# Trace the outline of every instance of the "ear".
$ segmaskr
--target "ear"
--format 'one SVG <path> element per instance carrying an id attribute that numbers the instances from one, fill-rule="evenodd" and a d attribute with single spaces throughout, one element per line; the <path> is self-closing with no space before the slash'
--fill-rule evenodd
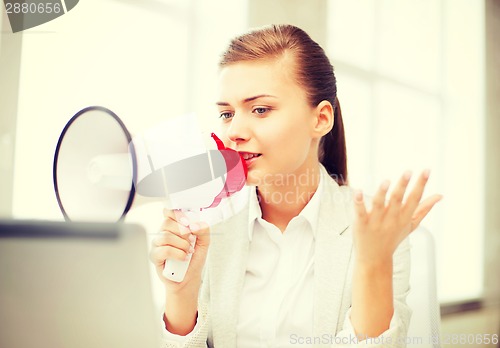
<path id="1" fill-rule="evenodd" d="M 319 103 L 315 109 L 314 118 L 314 122 L 312 130 L 314 137 L 320 138 L 329 132 L 333 128 L 334 124 L 334 110 L 332 104 L 328 101 L 324 100 Z"/>

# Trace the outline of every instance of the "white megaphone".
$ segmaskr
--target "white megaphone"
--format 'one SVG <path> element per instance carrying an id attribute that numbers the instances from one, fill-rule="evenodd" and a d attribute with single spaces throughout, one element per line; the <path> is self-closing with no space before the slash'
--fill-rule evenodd
<path id="1" fill-rule="evenodd" d="M 53 169 L 54 188 L 59 206 L 66 220 L 71 221 L 89 221 L 114 222 L 122 220 L 130 209 L 138 194 L 143 201 L 154 201 L 163 200 L 167 208 L 184 210 L 193 220 L 198 220 L 198 214 L 201 209 L 216 207 L 223 199 L 240 190 L 245 185 L 247 169 L 244 161 L 236 151 L 226 148 L 213 132 L 212 137 L 217 145 L 217 150 L 207 150 L 193 114 L 171 119 L 133 138 L 117 115 L 104 107 L 92 106 L 79 111 L 65 126 L 59 138 L 55 153 Z M 166 260 L 164 274 L 166 278 L 179 282 L 183 280 L 190 261 Z"/>

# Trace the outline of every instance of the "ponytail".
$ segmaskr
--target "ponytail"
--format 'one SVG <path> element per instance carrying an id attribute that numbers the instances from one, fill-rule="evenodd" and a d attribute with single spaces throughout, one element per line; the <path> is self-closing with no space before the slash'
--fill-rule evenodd
<path id="1" fill-rule="evenodd" d="M 319 152 L 319 160 L 325 168 L 330 176 L 340 185 L 348 185 L 347 168 L 347 161 L 345 135 L 340 105 L 337 97 L 335 97 L 334 110 L 334 125 L 329 133 L 325 134 L 320 141 Z"/>

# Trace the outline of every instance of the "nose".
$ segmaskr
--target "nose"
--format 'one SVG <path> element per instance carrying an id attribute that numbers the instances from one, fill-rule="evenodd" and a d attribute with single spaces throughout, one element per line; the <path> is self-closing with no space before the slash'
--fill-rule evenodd
<path id="1" fill-rule="evenodd" d="M 238 144 L 244 142 L 248 140 L 250 136 L 250 129 L 248 123 L 245 119 L 244 115 L 237 115 L 235 114 L 232 118 L 230 123 L 226 131 L 226 135 L 229 140 L 234 143 Z"/>

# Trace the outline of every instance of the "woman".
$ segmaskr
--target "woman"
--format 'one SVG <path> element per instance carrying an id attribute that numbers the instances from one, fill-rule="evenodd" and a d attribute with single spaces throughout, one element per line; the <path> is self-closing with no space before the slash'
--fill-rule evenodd
<path id="1" fill-rule="evenodd" d="M 397 340 L 405 337 L 411 313 L 405 302 L 408 290 L 409 262 L 408 234 L 416 228 L 440 197 L 435 195 L 419 203 L 430 172 L 422 173 L 412 191 L 403 199 L 411 174 L 404 173 L 386 202 L 389 182 L 383 182 L 372 201 L 372 208 L 367 210 L 361 191 L 354 194 L 347 186 L 346 151 L 341 112 L 336 95 L 336 82 L 332 67 L 322 48 L 300 29 L 289 25 L 276 25 L 255 30 L 232 40 L 220 63 L 219 96 L 217 103 L 222 125 L 222 136 L 226 145 L 240 152 L 248 166 L 247 184 L 252 186 L 246 208 L 223 223 L 210 227 L 202 222 L 191 222 L 179 212 L 166 211 L 162 235 L 154 240 L 151 257 L 166 288 L 166 302 L 164 316 L 166 346 L 205 347 L 284 347 L 296 344 L 332 346 L 377 343 L 379 347 L 402 346 Z M 184 282 L 171 283 L 161 275 L 166 258 L 184 260 L 191 253 L 192 257 Z M 197 239 L 194 249 L 189 246 L 195 235 Z"/>

